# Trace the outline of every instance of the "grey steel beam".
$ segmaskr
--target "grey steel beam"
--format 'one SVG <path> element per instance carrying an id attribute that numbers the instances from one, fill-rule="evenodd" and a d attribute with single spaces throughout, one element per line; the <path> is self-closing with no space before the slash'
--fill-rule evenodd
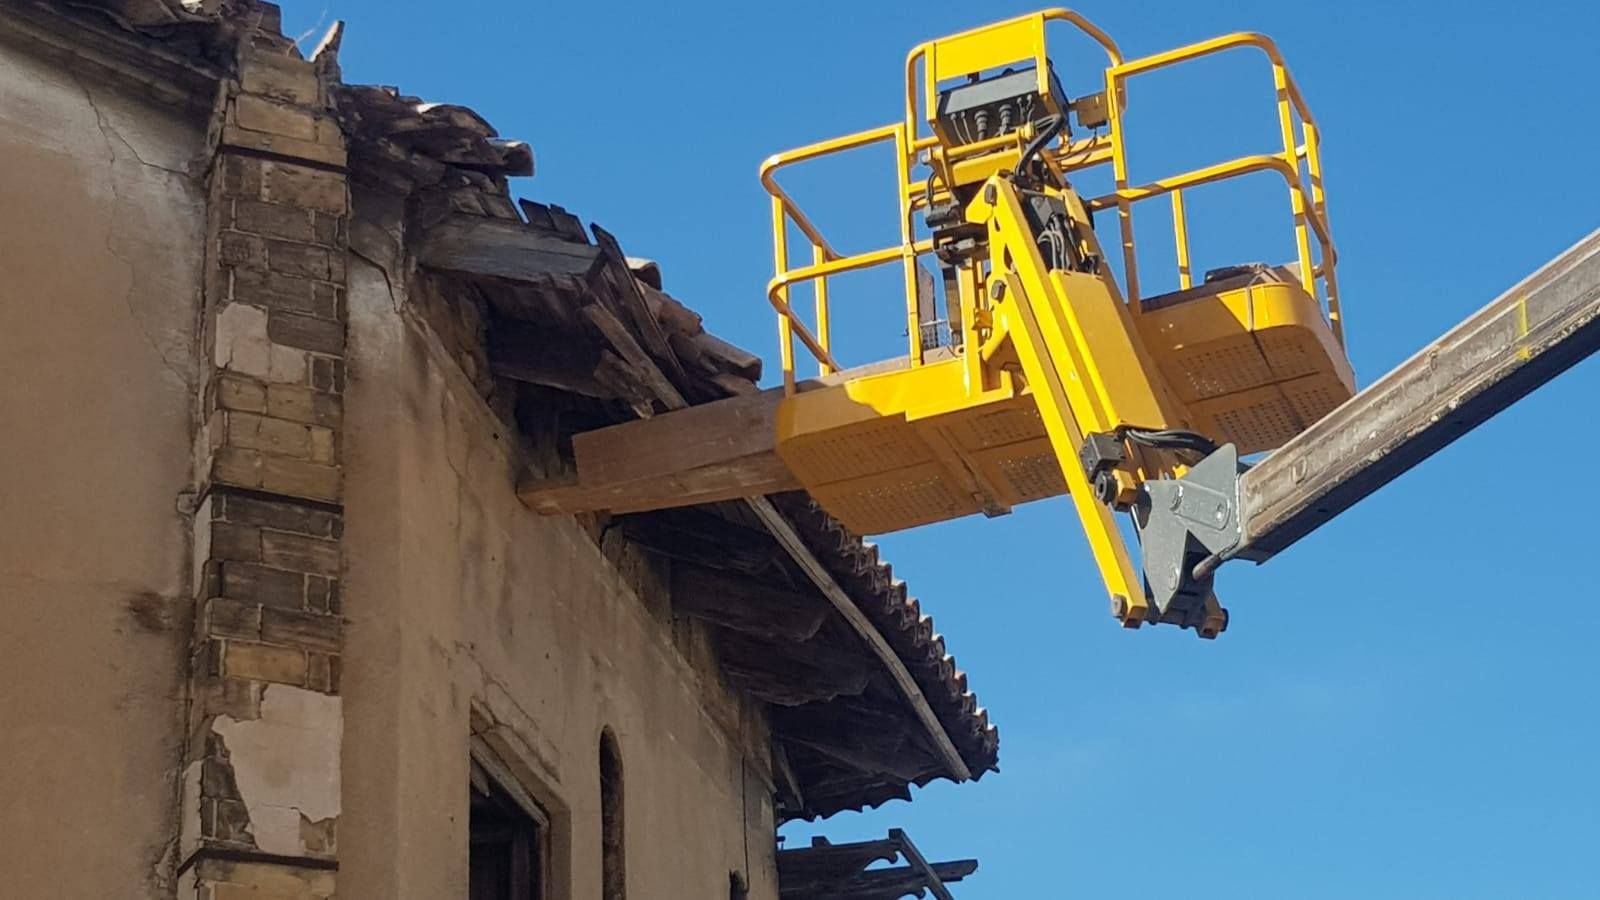
<path id="1" fill-rule="evenodd" d="M 1600 348 L 1600 231 L 1595 231 L 1261 461 L 1242 476 L 1239 485 L 1241 540 L 1226 557 L 1265 561 Z"/>

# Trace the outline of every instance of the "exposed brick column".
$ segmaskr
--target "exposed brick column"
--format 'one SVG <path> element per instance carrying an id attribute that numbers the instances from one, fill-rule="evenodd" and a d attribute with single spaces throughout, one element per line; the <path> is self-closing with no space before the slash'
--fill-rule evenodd
<path id="1" fill-rule="evenodd" d="M 224 90 L 213 129 L 218 144 L 211 169 L 206 303 L 201 329 L 209 365 L 202 390 L 196 456 L 202 498 L 195 515 L 195 637 L 192 655 L 190 737 L 184 775 L 180 898 L 330 898 L 336 885 L 342 704 L 340 696 L 341 433 L 344 372 L 347 186 L 343 137 L 328 109 L 330 72 L 300 59 L 272 27 L 245 40 L 238 81 Z"/>

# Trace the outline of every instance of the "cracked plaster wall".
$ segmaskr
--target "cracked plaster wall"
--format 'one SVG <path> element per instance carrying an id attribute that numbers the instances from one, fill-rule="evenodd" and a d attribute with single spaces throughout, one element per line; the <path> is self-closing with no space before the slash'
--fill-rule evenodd
<path id="1" fill-rule="evenodd" d="M 204 122 L 190 121 L 28 55 L 0 34 L 0 551 L 0 682 L 0 865 L 7 897 L 155 897 L 170 896 L 188 623 L 183 492 L 189 487 L 192 389 L 196 368 L 193 333 L 200 293 L 205 193 L 188 168 L 204 151 Z"/>
<path id="2" fill-rule="evenodd" d="M 424 898 L 456 896 L 465 879 L 469 732 L 478 731 L 508 749 L 506 761 L 570 828 L 571 842 L 554 850 L 571 881 L 558 881 L 555 896 L 595 897 L 600 895 L 599 737 L 603 726 L 614 730 L 623 756 L 629 896 L 674 900 L 727 896 L 729 871 L 747 872 L 753 899 L 776 898 L 771 787 L 764 774 L 765 727 L 759 714 L 733 697 L 695 652 L 694 628 L 671 619 L 658 575 L 627 550 L 606 554 L 572 517 L 540 518 L 520 505 L 513 489 L 518 462 L 507 433 L 447 351 L 420 326 L 381 268 L 362 258 L 350 267 L 349 386 L 346 396 L 346 579 L 344 793 L 340 830 L 340 890 L 359 897 Z"/>

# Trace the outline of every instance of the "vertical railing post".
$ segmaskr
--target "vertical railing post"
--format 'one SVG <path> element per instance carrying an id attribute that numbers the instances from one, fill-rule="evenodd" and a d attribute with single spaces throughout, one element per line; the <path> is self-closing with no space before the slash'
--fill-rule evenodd
<path id="1" fill-rule="evenodd" d="M 816 314 L 816 338 L 826 355 L 831 356 L 831 335 L 827 275 L 819 275 L 814 282 L 814 287 Z M 827 261 L 827 256 L 821 245 L 813 244 L 813 263 L 818 266 Z M 819 375 L 825 376 L 833 373 L 834 369 L 824 360 L 819 360 Z"/>
<path id="2" fill-rule="evenodd" d="M 1332 230 L 1327 211 L 1320 155 L 1320 135 L 1314 122 L 1302 119 L 1302 127 L 1307 160 L 1308 176 L 1311 182 L 1312 212 L 1320 223 L 1322 234 L 1328 235 L 1330 239 L 1322 240 L 1322 270 L 1327 299 L 1328 317 L 1339 345 L 1344 346 L 1344 336 L 1342 314 L 1339 304 L 1335 272 L 1336 252 L 1331 242 Z"/>
<path id="3" fill-rule="evenodd" d="M 900 213 L 901 251 L 907 310 L 909 357 L 911 366 L 920 366 L 922 362 L 922 347 L 918 299 L 917 295 L 918 283 L 912 212 L 910 175 L 913 133 L 902 127 L 895 137 Z"/>
<path id="4" fill-rule="evenodd" d="M 779 316 L 780 358 L 783 372 L 785 395 L 792 396 L 796 392 L 793 332 L 789 305 L 789 287 L 779 287 L 778 296 L 784 307 Z M 772 215 L 774 232 L 775 276 L 782 278 L 787 272 L 787 220 L 782 198 L 774 197 L 772 201 Z"/>
<path id="5" fill-rule="evenodd" d="M 1274 61 L 1273 70 L 1283 145 L 1283 157 L 1290 170 L 1290 199 L 1295 222 L 1296 242 L 1300 265 L 1302 286 L 1309 295 L 1315 296 L 1315 276 L 1312 263 L 1304 196 L 1299 173 L 1299 164 L 1294 137 L 1294 113 L 1289 95 L 1288 76 L 1284 66 Z"/>
<path id="6" fill-rule="evenodd" d="M 1187 230 L 1186 215 L 1183 192 L 1180 188 L 1171 192 L 1172 213 L 1174 228 L 1180 290 L 1186 290 L 1192 287 L 1192 279 Z"/>
<path id="7" fill-rule="evenodd" d="M 1114 189 L 1118 193 L 1117 206 L 1124 259 L 1124 275 L 1127 301 L 1136 316 L 1141 310 L 1131 206 L 1120 194 L 1128 188 L 1128 171 L 1122 129 L 1121 79 L 1113 66 L 1107 69 L 1107 99 L 1108 133 L 1112 146 Z"/>

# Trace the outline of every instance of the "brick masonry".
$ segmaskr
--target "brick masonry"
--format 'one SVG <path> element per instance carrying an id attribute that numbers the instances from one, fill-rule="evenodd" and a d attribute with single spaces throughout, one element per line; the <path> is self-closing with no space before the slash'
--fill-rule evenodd
<path id="1" fill-rule="evenodd" d="M 194 522 L 195 631 L 191 657 L 189 738 L 184 773 L 180 876 L 182 900 L 221 900 L 232 897 L 321 898 L 335 893 L 341 700 L 342 447 L 348 194 L 344 139 L 330 111 L 328 87 L 338 74 L 332 60 L 305 61 L 266 19 L 244 48 L 237 77 L 221 94 L 212 130 L 217 142 L 209 177 L 206 303 L 200 332 L 208 365 L 198 401 L 196 468 L 202 491 Z M 287 783 L 271 772 L 296 772 Z"/>

